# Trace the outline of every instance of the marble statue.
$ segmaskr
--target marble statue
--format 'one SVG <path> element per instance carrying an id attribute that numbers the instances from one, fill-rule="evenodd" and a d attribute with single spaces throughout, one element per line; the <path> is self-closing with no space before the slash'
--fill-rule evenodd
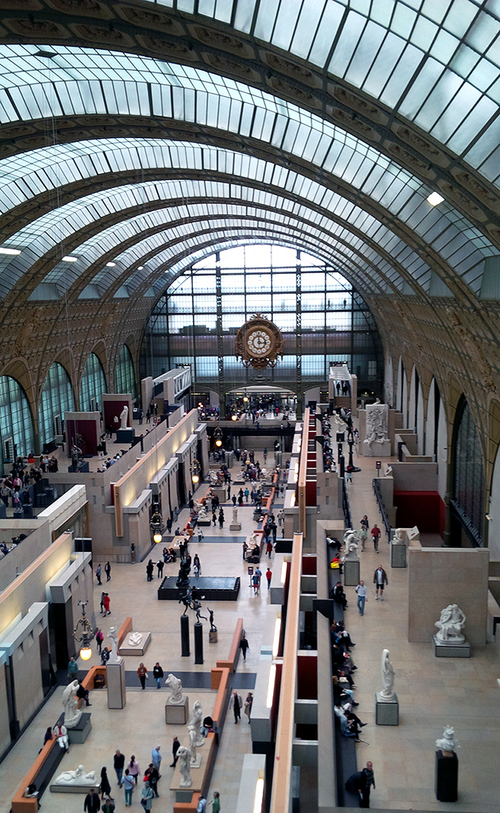
<path id="1" fill-rule="evenodd" d="M 112 642 L 112 648 L 108 662 L 109 663 L 120 663 L 121 660 L 118 654 L 118 632 L 116 627 L 112 626 L 108 632 L 108 636 Z"/>
<path id="2" fill-rule="evenodd" d="M 64 718 L 63 723 L 66 727 L 68 729 L 74 728 L 79 722 L 82 715 L 82 711 L 78 710 L 78 700 L 76 696 L 76 692 L 79 686 L 79 680 L 74 680 L 63 690 L 62 701 L 64 709 Z"/>
<path id="3" fill-rule="evenodd" d="M 196 752 L 197 747 L 196 734 L 196 730 L 193 726 L 189 725 L 188 728 L 189 741 L 190 757 L 190 767 L 199 767 L 200 763 L 200 758 Z"/>
<path id="4" fill-rule="evenodd" d="M 466 616 L 457 604 L 451 604 L 442 610 L 439 621 L 435 623 L 439 630 L 435 637 L 440 643 L 449 644 L 456 644 L 465 642 L 465 636 L 461 633 L 466 621 Z"/>
<path id="5" fill-rule="evenodd" d="M 54 784 L 79 786 L 80 785 L 97 785 L 95 771 L 93 771 L 86 773 L 82 765 L 79 765 L 76 770 L 70 770 L 62 772 L 55 780 Z"/>
<path id="6" fill-rule="evenodd" d="M 395 545 L 405 545 L 405 541 L 403 538 L 403 529 L 399 528 L 395 530 L 394 536 L 391 542 Z"/>
<path id="7" fill-rule="evenodd" d="M 436 748 L 443 751 L 453 752 L 456 748 L 460 747 L 458 743 L 454 738 L 454 728 L 449 725 L 445 726 L 442 738 L 436 740 Z"/>
<path id="8" fill-rule="evenodd" d="M 237 508 L 233 508 L 232 517 L 232 522 L 233 524 L 237 524 L 238 522 L 238 510 Z"/>
<path id="9" fill-rule="evenodd" d="M 358 548 L 359 538 L 358 533 L 352 529 L 347 529 L 344 534 L 343 540 L 345 547 L 345 553 L 347 557 L 349 554 L 353 554 L 353 558 L 354 557 Z"/>
<path id="10" fill-rule="evenodd" d="M 123 429 L 127 429 L 128 427 L 128 407 L 129 406 L 125 405 L 122 410 L 120 414 L 120 428 Z"/>
<path id="11" fill-rule="evenodd" d="M 388 438 L 387 434 L 388 420 L 388 408 L 386 404 L 382 404 L 378 403 L 366 406 L 366 440 L 370 449 L 373 443 L 384 443 Z"/>
<path id="12" fill-rule="evenodd" d="M 181 745 L 177 751 L 177 755 L 179 763 L 179 768 L 181 776 L 180 787 L 191 787 L 192 781 L 190 771 L 191 749 Z"/>
<path id="13" fill-rule="evenodd" d="M 395 696 L 393 691 L 395 675 L 393 667 L 389 659 L 389 649 L 384 649 L 382 654 L 381 665 L 382 689 L 380 696 L 386 699 L 391 699 Z"/>
<path id="14" fill-rule="evenodd" d="M 166 685 L 169 686 L 171 693 L 168 702 L 179 705 L 183 702 L 182 687 L 182 683 L 180 679 L 179 679 L 170 672 L 165 682 Z"/>
<path id="15" fill-rule="evenodd" d="M 128 639 L 128 645 L 132 647 L 138 647 L 142 644 L 143 634 L 139 632 L 134 632 L 132 633 L 131 633 Z"/>
<path id="16" fill-rule="evenodd" d="M 188 724 L 188 730 L 192 728 L 195 732 L 195 744 L 198 748 L 204 745 L 205 739 L 201 733 L 201 724 L 203 715 L 200 701 L 196 700 L 193 705 L 191 718 Z"/>

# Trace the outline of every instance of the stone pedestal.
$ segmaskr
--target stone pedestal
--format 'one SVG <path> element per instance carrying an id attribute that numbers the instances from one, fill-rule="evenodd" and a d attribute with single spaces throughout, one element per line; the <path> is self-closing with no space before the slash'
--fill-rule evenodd
<path id="1" fill-rule="evenodd" d="M 387 457 L 391 457 L 391 442 L 389 438 L 382 441 L 375 441 L 370 445 L 367 440 L 363 441 L 362 452 L 363 456 L 379 458 Z"/>
<path id="2" fill-rule="evenodd" d="M 124 429 L 119 428 L 116 432 L 116 442 L 121 443 L 133 443 L 135 439 L 135 429 L 132 427 L 128 427 Z"/>
<path id="3" fill-rule="evenodd" d="M 166 724 L 179 725 L 187 725 L 189 714 L 189 700 L 187 696 L 183 698 L 181 703 L 175 704 L 168 699 L 165 705 L 165 720 Z"/>
<path id="4" fill-rule="evenodd" d="M 100 782 L 98 782 L 94 784 L 82 785 L 78 785 L 58 784 L 54 783 L 50 785 L 50 791 L 53 793 L 57 793 L 88 794 L 92 787 L 97 794 L 100 786 Z"/>
<path id="5" fill-rule="evenodd" d="M 108 708 L 113 709 L 121 709 L 125 707 L 126 701 L 125 666 L 123 658 L 120 658 L 118 663 L 107 663 L 106 668 L 106 678 L 107 688 Z"/>
<path id="6" fill-rule="evenodd" d="M 399 726 L 399 704 L 396 693 L 390 699 L 383 697 L 381 693 L 377 692 L 375 694 L 375 719 L 376 725 L 387 726 Z"/>
<path id="7" fill-rule="evenodd" d="M 225 488 L 221 488 L 216 487 L 212 488 L 212 495 L 219 497 L 220 504 L 221 504 L 225 503 L 227 498 L 227 489 Z"/>
<path id="8" fill-rule="evenodd" d="M 197 526 L 200 527 L 210 527 L 211 525 L 211 520 L 208 516 L 197 520 Z"/>
<path id="9" fill-rule="evenodd" d="M 438 640 L 436 635 L 432 635 L 432 641 L 434 648 L 434 653 L 435 657 L 458 658 L 467 658 L 471 657 L 471 646 L 466 640 L 461 643 L 448 643 L 450 644 L 443 643 Z"/>
<path id="10" fill-rule="evenodd" d="M 445 802 L 456 802 L 458 798 L 458 759 L 456 753 L 437 750 L 435 762 L 435 777 L 436 797 L 438 801 Z"/>
<path id="11" fill-rule="evenodd" d="M 343 574 L 344 582 L 344 586 L 355 586 L 359 584 L 360 578 L 360 561 L 357 556 L 354 558 L 345 558 Z"/>
<path id="12" fill-rule="evenodd" d="M 216 630 L 210 630 L 209 633 L 209 643 L 217 643 L 218 641 L 218 631 Z"/>
<path id="13" fill-rule="evenodd" d="M 70 744 L 83 744 L 86 740 L 92 728 L 91 719 L 91 713 L 83 713 L 77 725 L 73 728 L 67 728 L 68 736 Z"/>
<path id="14" fill-rule="evenodd" d="M 128 656 L 132 655 L 143 656 L 145 653 L 151 641 L 151 632 L 144 632 L 142 635 L 142 639 L 140 644 L 136 646 L 130 645 L 128 642 L 129 635 L 125 638 L 123 643 L 119 649 L 119 656 Z"/>
<path id="15" fill-rule="evenodd" d="M 241 527 L 242 527 L 240 522 L 235 522 L 237 523 L 230 523 L 229 529 L 232 531 L 241 531 Z"/>
<path id="16" fill-rule="evenodd" d="M 391 553 L 391 568 L 405 568 L 407 565 L 407 549 L 405 544 L 399 543 L 395 544 L 391 541 L 390 545 Z"/>

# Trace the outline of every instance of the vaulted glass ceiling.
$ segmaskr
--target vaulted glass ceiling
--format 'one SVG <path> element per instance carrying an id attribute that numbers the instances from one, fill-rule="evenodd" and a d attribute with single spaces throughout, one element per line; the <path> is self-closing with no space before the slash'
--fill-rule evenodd
<path id="1" fill-rule="evenodd" d="M 236 30 L 290 53 L 342 79 L 393 109 L 443 143 L 490 179 L 498 178 L 500 151 L 499 124 L 496 118 L 500 96 L 500 6 L 497 1 L 467 0 L 170 0 L 159 0 L 158 4 L 192 14 L 196 12 L 232 26 Z"/>
<path id="2" fill-rule="evenodd" d="M 429 293 L 436 273 L 455 294 L 453 279 L 476 296 L 480 289 L 485 258 L 499 254 L 496 245 L 448 200 L 433 208 L 426 199 L 435 187 L 329 119 L 258 88 L 197 68 L 146 56 L 80 47 L 0 44 L 0 124 L 34 124 L 33 134 L 43 132 L 49 146 L 32 150 L 20 140 L 20 153 L 0 160 L 0 213 L 13 214 L 33 201 L 33 221 L 3 241 L 23 251 L 18 257 L 0 256 L 0 297 L 7 296 L 37 262 L 30 299 L 58 298 L 73 289 L 78 296 L 127 295 L 161 289 L 186 263 L 186 257 L 200 243 L 201 256 L 208 252 L 207 231 L 225 246 L 239 227 L 251 239 L 256 228 L 284 244 L 314 240 L 319 253 L 371 293 Z M 402 0 L 264 0 L 173 0 L 159 5 L 221 21 L 238 31 L 291 53 L 377 99 L 449 147 L 496 185 L 500 185 L 498 122 L 500 4 L 459 0 L 438 2 Z M 102 138 L 58 144 L 56 119 L 91 122 L 92 117 L 124 116 L 152 122 L 152 137 Z M 155 121 L 179 121 L 183 127 L 204 128 L 243 139 L 236 149 L 153 137 Z M 51 210 L 40 216 L 35 202 L 45 195 L 53 202 Z M 72 201 L 60 206 L 59 191 L 71 184 Z M 259 158 L 248 155 L 248 138 L 259 147 Z M 69 251 L 79 259 L 70 267 L 60 259 Z M 113 186 L 110 176 L 118 177 L 120 186 Z"/>

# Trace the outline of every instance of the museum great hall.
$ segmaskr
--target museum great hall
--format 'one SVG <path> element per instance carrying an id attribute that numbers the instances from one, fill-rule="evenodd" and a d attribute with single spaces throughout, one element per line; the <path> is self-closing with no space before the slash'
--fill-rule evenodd
<path id="1" fill-rule="evenodd" d="M 152 633 L 145 665 L 181 673 L 187 694 L 219 714 L 220 734 L 205 749 L 196 790 L 220 790 L 223 809 L 280 811 L 347 808 L 342 771 L 373 761 L 377 783 L 370 805 L 382 809 L 497 811 L 494 777 L 498 772 L 497 622 L 500 618 L 500 377 L 499 8 L 489 0 L 6 0 L 0 8 L 0 285 L 2 333 L 0 352 L 0 457 L 4 479 L 21 460 L 23 503 L 8 479 L 0 508 L 5 553 L 0 563 L 0 784 L 6 788 L 0 812 L 35 813 L 34 799 L 22 800 L 24 778 L 43 775 L 33 768 L 45 729 L 59 718 L 68 658 L 80 650 L 74 636 L 84 601 L 93 629 L 100 623 L 96 563 L 111 562 L 111 620 L 120 630 Z M 219 641 L 204 636 L 204 662 L 181 653 L 178 601 L 162 601 L 145 577 L 146 562 L 174 538 L 166 524 L 187 528 L 190 498 L 201 506 L 222 461 L 244 489 L 237 449 L 252 451 L 262 467 L 265 514 L 283 512 L 269 592 L 252 596 L 240 543 L 263 536 L 263 522 L 244 501 L 237 516 L 222 492 L 226 527 L 209 526 L 197 547 L 206 576 L 235 579 L 236 601 L 213 600 Z M 349 604 L 344 621 L 354 640 L 360 717 L 370 724 L 366 741 L 347 752 L 336 730 L 331 683 L 330 624 L 334 616 L 328 537 L 341 537 L 366 514 L 382 528 L 380 553 L 358 550 L 356 575 L 371 587 L 366 617 L 357 616 L 354 576 L 343 575 Z M 94 646 L 89 664 L 79 659 L 80 678 L 89 675 L 94 720 L 86 741 L 72 747 L 60 769 L 99 770 L 120 746 L 128 758 L 130 730 L 147 743 L 141 768 L 154 745 L 138 704 L 148 702 L 167 764 L 174 729 L 164 725 L 163 692 L 139 692 L 136 655 L 124 655 L 127 704 L 109 708 L 109 687 L 93 687 L 101 665 Z M 435 801 L 434 743 L 449 723 L 461 744 L 457 802 Z M 466 616 L 464 631 L 470 657 L 442 658 L 431 641 L 441 610 L 456 602 Z M 399 726 L 379 720 L 380 656 L 389 647 L 395 670 Z M 251 726 L 233 727 L 227 702 L 231 690 L 255 692 Z M 198 794 L 177 788 L 177 771 L 161 794 L 177 813 L 196 810 Z M 389 575 L 386 601 L 375 605 L 371 578 L 379 559 Z M 50 795 L 54 813 L 80 808 L 81 796 Z M 350 409 L 359 440 L 331 413 Z M 250 640 L 249 658 L 237 661 L 242 627 Z M 396 527 L 404 530 L 404 564 L 392 543 Z M 329 444 L 336 466 L 327 465 Z"/>

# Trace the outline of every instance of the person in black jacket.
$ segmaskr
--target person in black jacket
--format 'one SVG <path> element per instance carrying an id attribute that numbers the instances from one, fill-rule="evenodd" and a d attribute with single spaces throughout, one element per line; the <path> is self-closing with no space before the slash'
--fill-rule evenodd
<path id="1" fill-rule="evenodd" d="M 164 674 L 163 670 L 158 661 L 156 663 L 153 669 L 153 675 L 156 681 L 157 686 L 157 690 L 161 688 L 161 679 L 163 678 Z"/>
<path id="2" fill-rule="evenodd" d="M 177 752 L 180 747 L 180 743 L 177 737 L 175 735 L 173 739 L 172 749 L 173 759 L 173 763 L 169 766 L 171 767 L 175 767 L 178 759 L 177 754 Z"/>
<path id="3" fill-rule="evenodd" d="M 87 795 L 86 795 L 84 803 L 84 813 L 97 813 L 100 809 L 100 802 L 98 794 L 97 795 L 92 787 Z"/>

